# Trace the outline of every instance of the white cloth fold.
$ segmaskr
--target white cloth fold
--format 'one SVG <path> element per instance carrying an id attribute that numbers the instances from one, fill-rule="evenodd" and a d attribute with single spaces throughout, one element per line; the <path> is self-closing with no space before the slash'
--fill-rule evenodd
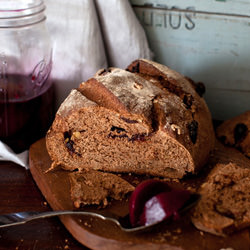
<path id="1" fill-rule="evenodd" d="M 19 154 L 15 154 L 11 149 L 11 148 L 7 146 L 7 145 L 0 141 L 0 160 L 3 161 L 10 161 L 15 163 L 19 165 L 28 169 L 29 166 L 28 161 L 28 150 L 25 151 Z"/>
<path id="2" fill-rule="evenodd" d="M 130 63 L 136 59 L 141 58 L 145 58 L 150 59 L 152 56 L 152 52 L 150 51 L 145 33 L 136 16 L 129 1 L 119 0 L 95 0 L 101 28 L 103 36 L 103 40 L 105 45 L 108 62 L 109 66 L 122 68 L 126 68 Z"/>
<path id="3" fill-rule="evenodd" d="M 51 75 L 53 81 L 56 87 L 56 109 L 67 96 L 72 88 L 76 88 L 82 82 L 86 80 L 95 74 L 97 70 L 111 66 L 114 67 L 124 68 L 137 58 L 143 58 L 152 59 L 152 54 L 149 48 L 145 33 L 142 27 L 136 17 L 128 0 L 73 0 L 44 0 L 46 7 L 47 24 L 53 44 L 53 65 Z M 0 160 L 5 160 L 12 161 L 24 167 L 28 168 L 28 150 L 20 154 L 15 154 L 9 147 L 0 142 Z"/>
<path id="4" fill-rule="evenodd" d="M 68 94 L 72 88 L 76 88 L 81 82 L 86 80 L 92 76 L 101 68 L 107 67 L 107 63 L 103 41 L 99 23 L 95 7 L 93 0 L 63 0 L 45 0 L 46 7 L 47 24 L 53 44 L 53 65 L 51 75 L 56 88 L 56 106 L 58 107 Z"/>

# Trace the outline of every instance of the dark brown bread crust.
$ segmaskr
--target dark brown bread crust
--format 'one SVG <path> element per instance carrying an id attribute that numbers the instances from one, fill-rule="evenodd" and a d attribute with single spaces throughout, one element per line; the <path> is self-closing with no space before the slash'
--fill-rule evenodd
<path id="1" fill-rule="evenodd" d="M 188 130 L 187 132 L 192 142 L 191 146 L 189 148 L 185 143 L 186 139 L 183 135 L 180 139 L 184 140 L 180 142 L 185 145 L 191 153 L 193 158 L 195 159 L 196 166 L 203 166 L 207 161 L 209 153 L 214 145 L 214 134 L 210 112 L 203 98 L 201 97 L 203 93 L 200 90 L 200 84 L 195 84 L 192 80 L 187 78 L 163 65 L 146 60 L 136 60 L 128 66 L 127 70 L 134 72 L 149 80 L 154 84 L 160 87 L 166 94 L 168 99 L 169 94 L 171 93 L 178 97 L 179 101 L 178 106 L 185 106 L 182 112 L 186 112 L 186 126 Z M 163 112 L 163 117 L 174 119 L 174 112 L 169 112 Z M 181 118 L 179 114 L 173 123 L 176 124 L 180 123 Z M 161 127 L 166 126 L 166 119 L 164 118 Z M 199 143 L 197 140 L 197 136 L 199 133 Z M 169 105 L 166 100 L 165 105 Z"/>
<path id="2" fill-rule="evenodd" d="M 226 145 L 234 147 L 250 158 L 250 111 L 247 111 L 237 116 L 222 123 L 216 130 L 216 134 L 220 141 Z"/>
<path id="3" fill-rule="evenodd" d="M 192 83 L 180 74 L 160 64 L 146 60 L 138 60 L 130 65 L 126 71 L 121 69 L 113 68 L 97 72 L 95 77 L 81 84 L 78 90 L 73 90 L 58 110 L 55 120 L 46 137 L 47 149 L 55 165 L 59 164 L 64 168 L 69 170 L 80 169 L 92 169 L 115 172 L 127 172 L 174 178 L 181 178 L 187 173 L 193 173 L 201 168 L 206 162 L 214 144 L 214 134 L 211 116 L 205 102 L 195 90 Z"/>
<path id="4" fill-rule="evenodd" d="M 228 164 L 217 164 L 209 175 L 206 182 L 202 184 L 200 189 L 201 199 L 195 209 L 192 219 L 193 224 L 199 229 L 213 234 L 222 236 L 244 228 L 250 226 L 250 169 L 234 163 L 230 163 Z"/>

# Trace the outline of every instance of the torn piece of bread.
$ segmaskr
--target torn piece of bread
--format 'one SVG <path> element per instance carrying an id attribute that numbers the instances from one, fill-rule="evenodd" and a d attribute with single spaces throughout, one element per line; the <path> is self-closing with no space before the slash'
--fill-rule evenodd
<path id="1" fill-rule="evenodd" d="M 80 208 L 80 206 L 89 205 L 100 205 L 104 207 L 108 205 L 108 198 L 112 198 L 116 200 L 122 200 L 126 195 L 134 190 L 134 186 L 129 183 L 125 180 L 118 176 L 110 173 L 105 173 L 97 171 L 92 170 L 88 171 L 84 170 L 82 171 L 78 171 L 70 173 L 69 175 L 71 186 L 71 198 L 76 208 Z"/>
<path id="2" fill-rule="evenodd" d="M 250 168 L 245 168 L 234 163 L 230 163 L 228 164 L 217 164 L 209 175 L 207 181 L 203 183 L 200 190 L 201 198 L 194 210 L 192 221 L 195 226 L 200 230 L 208 232 L 213 234 L 222 236 L 244 228 L 250 226 Z"/>
<path id="3" fill-rule="evenodd" d="M 216 130 L 216 134 L 222 143 L 229 146 L 234 147 L 240 151 L 245 155 L 250 158 L 250 110 L 249 110 L 237 116 L 227 120 L 222 123 Z"/>

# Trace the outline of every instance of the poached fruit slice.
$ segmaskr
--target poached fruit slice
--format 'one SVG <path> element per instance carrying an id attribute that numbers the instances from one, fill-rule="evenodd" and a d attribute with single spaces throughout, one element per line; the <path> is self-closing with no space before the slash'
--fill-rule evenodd
<path id="1" fill-rule="evenodd" d="M 188 200 L 189 200 L 190 196 L 190 192 L 186 190 L 172 190 L 168 192 L 163 192 L 154 196 L 145 203 L 143 212 L 140 217 L 140 225 L 145 225 L 145 226 L 154 224 L 160 222 L 169 218 L 172 217 L 175 219 L 179 219 L 179 211 Z"/>
<path id="2" fill-rule="evenodd" d="M 136 187 L 131 196 L 129 202 L 129 210 L 130 222 L 132 227 L 150 225 L 160 222 L 164 220 L 173 216 L 176 220 L 179 216 L 179 211 L 188 201 L 191 197 L 191 193 L 187 190 L 181 189 L 174 189 L 170 187 L 167 183 L 162 181 L 152 179 L 144 181 Z"/>
<path id="3" fill-rule="evenodd" d="M 136 187 L 131 196 L 129 202 L 129 212 L 130 222 L 133 227 L 138 226 L 140 226 L 140 219 L 141 215 L 143 212 L 145 203 L 151 198 L 156 195 L 162 192 L 170 191 L 171 189 L 167 183 L 165 182 L 160 181 L 152 179 L 141 182 L 137 187 Z"/>

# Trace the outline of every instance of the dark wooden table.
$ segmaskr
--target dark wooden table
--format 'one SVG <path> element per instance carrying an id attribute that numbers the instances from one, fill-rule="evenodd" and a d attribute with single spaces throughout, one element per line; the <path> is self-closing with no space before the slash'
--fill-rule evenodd
<path id="1" fill-rule="evenodd" d="M 30 222 L 24 225 L 17 226 L 6 228 L 0 228 L 0 249 L 17 250 L 47 250 L 59 249 L 78 250 L 86 250 L 88 249 L 76 241 L 66 229 L 57 217 L 52 217 L 54 218 L 43 219 Z M 46 211 L 51 210 L 43 196 L 33 180 L 29 170 L 26 170 L 22 167 L 10 162 L 0 162 L 0 214 L 29 210 L 27 211 Z"/>

